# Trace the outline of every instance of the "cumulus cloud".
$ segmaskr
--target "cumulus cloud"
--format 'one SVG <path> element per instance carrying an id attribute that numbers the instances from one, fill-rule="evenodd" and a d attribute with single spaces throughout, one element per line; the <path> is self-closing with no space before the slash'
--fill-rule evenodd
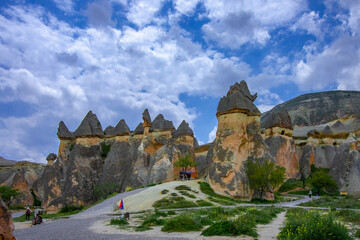
<path id="1" fill-rule="evenodd" d="M 305 90 L 311 89 L 318 90 L 330 85 L 333 84 L 337 85 L 339 88 L 346 89 L 350 88 L 355 89 L 360 89 L 359 67 L 360 61 L 360 37 L 356 36 L 343 36 L 332 43 L 319 53 L 308 53 L 305 59 L 298 62 L 294 70 L 295 76 L 295 81 L 298 85 L 300 89 Z"/>
<path id="2" fill-rule="evenodd" d="M 152 22 L 154 19 L 155 14 L 160 10 L 163 4 L 164 0 L 154 0 L 150 1 L 146 0 L 136 0 L 132 2 L 131 1 L 130 6 L 127 15 L 128 20 L 129 20 L 136 24 L 140 27 L 142 27 Z"/>
<path id="3" fill-rule="evenodd" d="M 215 125 L 213 129 L 209 134 L 208 143 L 210 143 L 214 141 L 216 137 L 217 128 L 217 124 L 216 127 Z"/>
<path id="4" fill-rule="evenodd" d="M 88 5 L 88 7 L 85 13 L 88 18 L 89 23 L 94 26 L 96 27 L 100 27 L 107 26 L 112 24 L 112 19 L 111 21 L 112 16 L 112 12 L 113 10 L 110 2 L 106 0 L 96 0 Z"/>
<path id="5" fill-rule="evenodd" d="M 72 0 L 53 0 L 58 8 L 64 11 L 64 12 L 71 13 L 73 10 L 74 4 Z"/>
<path id="6" fill-rule="evenodd" d="M 311 12 L 305 13 L 291 26 L 291 30 L 295 31 L 298 30 L 304 30 L 309 34 L 311 34 L 322 40 L 324 36 L 324 32 L 322 30 L 322 26 L 325 20 L 319 17 L 319 13 L 312 11 Z"/>

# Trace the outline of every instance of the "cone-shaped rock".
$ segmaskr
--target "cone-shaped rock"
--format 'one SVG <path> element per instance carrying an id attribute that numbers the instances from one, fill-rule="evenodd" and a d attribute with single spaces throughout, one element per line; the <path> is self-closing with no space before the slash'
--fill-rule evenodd
<path id="1" fill-rule="evenodd" d="M 128 135 L 130 134 L 130 130 L 124 119 L 121 119 L 117 125 L 116 124 L 115 131 L 115 135 Z"/>
<path id="2" fill-rule="evenodd" d="M 60 139 L 69 139 L 74 138 L 74 134 L 73 133 L 69 131 L 67 127 L 63 121 L 60 121 L 59 124 L 57 135 L 59 138 Z"/>
<path id="3" fill-rule="evenodd" d="M 326 126 L 322 131 L 322 133 L 328 135 L 332 135 L 333 133 L 333 132 L 330 126 Z"/>
<path id="4" fill-rule="evenodd" d="M 253 103 L 258 95 L 251 95 L 249 90 L 245 81 L 241 81 L 240 83 L 236 83 L 232 86 L 231 86 L 229 91 L 228 91 L 227 95 L 221 98 L 217 109 L 217 116 L 231 112 L 243 112 L 247 114 L 247 115 L 260 116 L 261 114 L 257 107 Z"/>
<path id="5" fill-rule="evenodd" d="M 76 137 L 93 136 L 102 136 L 104 135 L 101 124 L 100 123 L 96 115 L 91 112 L 93 111 L 89 111 L 85 117 L 82 121 L 78 128 L 76 129 L 74 133 Z"/>
<path id="6" fill-rule="evenodd" d="M 267 128 L 280 127 L 280 128 L 293 129 L 291 118 L 286 110 L 285 110 L 281 112 L 272 112 L 266 119 L 263 125 L 263 127 L 267 129 Z"/>
<path id="7" fill-rule="evenodd" d="M 108 126 L 104 131 L 105 135 L 108 136 L 115 136 L 115 128 L 112 126 Z"/>
<path id="8" fill-rule="evenodd" d="M 146 108 L 143 113 L 142 116 L 142 117 L 144 121 L 144 123 L 149 124 L 151 124 L 151 119 L 148 109 Z"/>
<path id="9" fill-rule="evenodd" d="M 144 128 L 142 123 L 139 123 L 135 130 L 134 131 L 135 134 L 143 134 L 144 132 Z"/>
<path id="10" fill-rule="evenodd" d="M 152 130 L 171 130 L 175 129 L 174 125 L 173 125 L 172 121 L 171 121 L 164 119 L 163 115 L 161 114 L 159 114 L 154 120 L 152 123 L 151 131 Z"/>
<path id="11" fill-rule="evenodd" d="M 190 128 L 188 123 L 184 120 L 183 120 L 177 129 L 172 132 L 172 137 L 175 138 L 176 138 L 180 136 L 188 135 L 193 137 L 194 135 L 194 134 L 191 128 Z"/>

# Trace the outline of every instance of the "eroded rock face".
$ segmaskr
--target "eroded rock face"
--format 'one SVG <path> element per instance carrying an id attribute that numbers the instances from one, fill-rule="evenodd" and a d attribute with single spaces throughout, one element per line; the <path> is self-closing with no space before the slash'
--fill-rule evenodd
<path id="1" fill-rule="evenodd" d="M 91 112 L 93 111 L 89 111 L 77 129 L 75 130 L 74 135 L 77 137 L 96 136 L 102 136 L 104 135 L 102 127 L 96 115 Z"/>
<path id="2" fill-rule="evenodd" d="M 9 212 L 7 207 L 1 198 L 0 196 L 0 239 L 9 240 L 16 240 L 14 236 L 13 237 L 13 232 L 15 228 L 14 226 L 10 212 Z"/>
<path id="3" fill-rule="evenodd" d="M 74 137 L 74 133 L 70 132 L 67 127 L 63 121 L 60 121 L 59 124 L 57 135 L 59 138 L 60 139 L 73 139 Z"/>
<path id="4" fill-rule="evenodd" d="M 275 127 L 283 128 L 288 129 L 293 129 L 291 118 L 287 111 L 285 110 L 284 110 L 280 112 L 271 112 L 267 117 L 262 126 L 263 127 L 267 129 Z"/>
<path id="5" fill-rule="evenodd" d="M 172 121 L 166 120 L 162 114 L 160 114 L 153 120 L 151 130 L 171 130 L 171 131 L 175 129 L 174 125 L 173 125 Z"/>
<path id="6" fill-rule="evenodd" d="M 177 129 L 172 132 L 172 137 L 175 138 L 182 136 L 189 135 L 187 136 L 192 136 L 193 138 L 194 134 L 191 128 L 190 128 L 188 123 L 184 120 L 183 120 Z"/>
<path id="7" fill-rule="evenodd" d="M 104 132 L 106 136 L 119 136 L 128 135 L 130 134 L 130 130 L 124 119 L 121 119 L 116 126 L 116 127 L 109 126 L 106 128 Z"/>
<path id="8" fill-rule="evenodd" d="M 219 103 L 217 116 L 218 118 L 218 126 L 215 140 L 211 145 L 208 152 L 206 161 L 210 163 L 208 174 L 209 183 L 214 190 L 218 193 L 246 200 L 250 200 L 253 193 L 249 188 L 247 181 L 247 177 L 245 173 L 245 164 L 246 160 L 254 160 L 259 159 L 263 161 L 271 159 L 268 149 L 260 134 L 260 112 L 253 103 L 257 95 L 251 95 L 245 82 L 241 82 L 232 86 L 226 96 L 221 99 Z"/>

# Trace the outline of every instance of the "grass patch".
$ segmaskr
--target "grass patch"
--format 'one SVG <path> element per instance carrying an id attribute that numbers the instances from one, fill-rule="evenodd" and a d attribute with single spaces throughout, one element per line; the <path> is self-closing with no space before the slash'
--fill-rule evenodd
<path id="1" fill-rule="evenodd" d="M 350 210 L 338 210 L 340 211 L 335 211 L 334 214 L 338 217 L 345 222 L 351 222 L 351 223 L 359 225 L 360 223 L 360 212 L 358 212 Z"/>
<path id="2" fill-rule="evenodd" d="M 199 206 L 203 207 L 204 206 L 213 206 L 213 204 L 205 200 L 201 200 L 203 199 L 199 200 L 196 200 L 196 204 Z"/>
<path id="3" fill-rule="evenodd" d="M 161 194 L 166 194 L 170 191 L 167 189 L 165 189 L 161 191 Z"/>
<path id="4" fill-rule="evenodd" d="M 335 220 L 334 214 L 331 211 L 329 214 L 325 213 L 315 210 L 308 211 L 301 209 L 290 209 L 287 213 L 286 225 L 281 231 L 278 236 L 278 239 L 309 239 L 313 240 L 334 239 L 345 240 L 352 239 L 349 234 L 349 232 L 345 226 L 339 222 Z"/>
<path id="5" fill-rule="evenodd" d="M 184 197 L 177 196 L 175 197 L 167 197 L 159 200 L 154 203 L 153 206 L 154 208 L 163 209 L 182 208 L 198 207 L 197 206 L 194 202 L 192 202 L 187 200 L 186 201 Z"/>
<path id="6" fill-rule="evenodd" d="M 355 196 L 337 197 L 325 196 L 315 200 L 305 203 L 299 204 L 300 206 L 319 207 L 338 208 L 347 208 L 360 209 L 360 198 Z"/>
<path id="7" fill-rule="evenodd" d="M 112 218 L 110 222 L 110 225 L 124 226 L 129 224 L 125 219 L 119 218 Z"/>
<path id="8" fill-rule="evenodd" d="M 272 220 L 274 218 L 278 215 L 277 214 L 283 211 L 283 209 L 274 207 L 266 207 L 261 209 L 257 208 L 249 208 L 245 211 L 247 215 L 252 217 L 257 224 L 269 224 Z"/>
<path id="9" fill-rule="evenodd" d="M 32 211 L 30 215 L 30 220 L 26 220 L 26 216 L 25 214 L 19 217 L 14 218 L 12 219 L 14 223 L 15 222 L 20 222 L 31 221 L 33 219 L 34 215 L 34 214 Z"/>
<path id="10" fill-rule="evenodd" d="M 79 212 L 84 209 L 84 206 L 81 205 L 81 206 L 70 205 L 66 205 L 66 206 L 62 208 L 59 212 L 60 213 L 66 213 L 75 212 Z"/>
<path id="11" fill-rule="evenodd" d="M 360 229 L 357 229 L 355 233 L 355 237 L 358 238 L 360 238 Z"/>
<path id="12" fill-rule="evenodd" d="M 179 191 L 180 193 L 181 194 L 190 198 L 196 199 L 195 198 L 197 197 L 195 195 L 191 194 L 184 190 L 181 190 Z"/>
<path id="13" fill-rule="evenodd" d="M 208 197 L 207 199 L 211 201 L 212 202 L 219 203 L 217 204 L 224 205 L 235 205 L 235 203 L 227 200 L 214 197 Z"/>
<path id="14" fill-rule="evenodd" d="M 279 188 L 278 192 L 287 192 L 297 188 L 300 187 L 302 188 L 303 186 L 303 184 L 301 180 L 297 180 L 297 179 L 292 178 L 287 180 L 283 183 L 283 185 Z"/>
<path id="15" fill-rule="evenodd" d="M 199 231 L 202 229 L 202 225 L 198 218 L 196 218 L 193 216 L 189 214 L 182 214 L 175 217 L 168 219 L 165 223 L 161 230 L 161 231 L 168 232 L 182 232 L 195 231 Z"/>
<path id="16" fill-rule="evenodd" d="M 11 205 L 7 207 L 9 208 L 7 209 L 12 210 L 25 210 L 25 206 L 23 205 Z"/>
<path id="17" fill-rule="evenodd" d="M 178 196 L 178 194 L 176 193 L 171 193 L 170 195 L 174 197 Z"/>

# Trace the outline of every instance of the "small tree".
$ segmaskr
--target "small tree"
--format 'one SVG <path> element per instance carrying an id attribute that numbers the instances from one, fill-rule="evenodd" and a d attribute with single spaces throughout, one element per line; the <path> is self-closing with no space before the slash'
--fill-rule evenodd
<path id="1" fill-rule="evenodd" d="M 338 187 L 336 183 L 328 173 L 328 169 L 324 169 L 318 168 L 317 170 L 313 172 L 311 178 L 310 182 L 312 186 L 313 187 L 317 189 L 318 194 L 320 194 L 320 190 L 324 190 L 328 192 L 336 192 L 338 189 Z"/>
<path id="2" fill-rule="evenodd" d="M 188 154 L 184 157 L 180 157 L 174 164 L 175 167 L 181 167 L 183 172 L 186 172 L 186 170 L 188 166 L 193 167 L 195 167 L 197 165 L 195 161 L 194 162 L 189 154 Z"/>
<path id="3" fill-rule="evenodd" d="M 18 189 L 14 189 L 13 187 L 5 186 L 0 186 L 0 195 L 3 200 L 6 204 L 8 206 L 10 205 L 11 201 L 11 197 L 16 197 L 20 195 L 21 194 Z"/>
<path id="4" fill-rule="evenodd" d="M 254 161 L 248 160 L 246 164 L 246 173 L 249 181 L 249 185 L 251 189 L 260 191 L 260 198 L 262 198 L 264 193 L 265 192 L 271 188 L 269 187 L 275 188 L 279 186 L 284 182 L 285 178 L 285 168 L 280 166 L 275 165 L 272 161 L 266 161 L 262 162 L 259 160 Z"/>

